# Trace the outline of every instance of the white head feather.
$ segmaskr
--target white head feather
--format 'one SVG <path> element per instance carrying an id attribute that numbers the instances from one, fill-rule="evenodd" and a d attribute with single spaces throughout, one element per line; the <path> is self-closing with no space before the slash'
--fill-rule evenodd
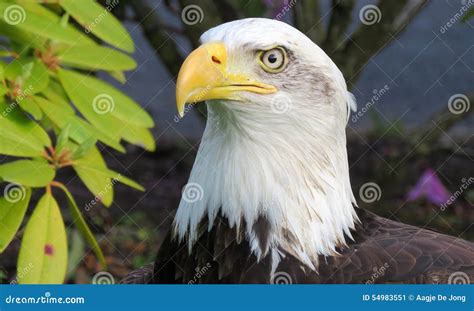
<path id="1" fill-rule="evenodd" d="M 242 72 L 277 87 L 278 93 L 265 95 L 246 92 L 244 102 L 228 101 L 208 101 L 208 121 L 196 159 L 188 182 L 197 184 L 202 192 L 202 200 L 181 199 L 175 220 L 175 232 L 180 239 L 188 238 L 190 248 L 198 237 L 198 225 L 204 217 L 208 217 L 211 225 L 218 214 L 222 215 L 231 226 L 245 226 L 247 239 L 255 255 L 260 258 L 270 253 L 273 257 L 275 269 L 282 251 L 291 253 L 312 269 L 316 269 L 319 255 L 329 256 L 336 254 L 336 247 L 345 245 L 345 235 L 349 236 L 357 218 L 353 205 L 355 201 L 351 190 L 347 157 L 345 128 L 351 108 L 355 108 L 355 103 L 338 68 L 322 50 L 302 33 L 285 23 L 273 20 L 252 18 L 227 23 L 211 29 L 202 35 L 201 42 L 223 41 L 228 49 L 228 65 L 230 71 Z M 276 46 L 283 46 L 287 51 L 290 59 L 287 69 L 278 74 L 265 73 L 255 61 L 255 51 L 269 49 Z M 268 222 L 269 248 L 262 249 L 253 226 L 262 215 Z"/>

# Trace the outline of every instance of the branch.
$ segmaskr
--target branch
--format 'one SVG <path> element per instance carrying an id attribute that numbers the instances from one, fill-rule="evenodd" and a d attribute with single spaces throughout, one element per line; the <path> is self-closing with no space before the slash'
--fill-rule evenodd
<path id="1" fill-rule="evenodd" d="M 353 8 L 355 4 L 355 0 L 333 0 L 332 3 L 333 8 L 327 32 L 326 37 L 322 45 L 323 50 L 325 50 L 328 55 L 331 56 L 332 52 L 336 50 L 339 44 L 345 40 L 344 34 L 351 23 L 351 17 Z"/>
<path id="2" fill-rule="evenodd" d="M 369 25 L 361 24 L 343 46 L 336 51 L 333 55 L 333 59 L 341 70 L 348 81 L 354 81 L 358 76 L 363 68 L 371 58 L 387 46 L 387 44 L 393 40 L 395 36 L 399 35 L 419 12 L 428 0 L 411 0 L 407 6 L 408 0 L 400 0 L 396 1 L 386 0 L 381 0 L 378 5 L 380 12 L 380 22 Z"/>
<path id="3" fill-rule="evenodd" d="M 316 0 L 312 1 L 296 1 L 293 11 L 293 15 L 294 19 L 295 27 L 304 33 L 313 41 L 317 43 L 320 43 L 324 37 L 323 23 L 321 19 L 321 13 L 319 3 L 319 1 Z"/>
<path id="4" fill-rule="evenodd" d="M 159 18 L 145 0 L 135 0 L 129 2 L 135 13 L 135 18 L 138 23 L 140 23 L 146 37 L 153 48 L 165 65 L 172 76 L 177 76 L 180 66 L 184 59 L 178 52 L 179 48 L 175 42 L 170 37 L 175 33 L 173 32 L 169 34 L 163 30 L 164 28 Z"/>

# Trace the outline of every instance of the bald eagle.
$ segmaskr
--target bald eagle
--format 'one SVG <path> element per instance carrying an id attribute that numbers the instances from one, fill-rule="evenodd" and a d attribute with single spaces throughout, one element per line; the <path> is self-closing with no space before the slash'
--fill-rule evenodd
<path id="1" fill-rule="evenodd" d="M 206 101 L 208 110 L 207 123 L 195 162 L 170 231 L 160 248 L 154 265 L 132 273 L 123 283 L 151 282 L 156 283 L 450 283 L 454 275 L 464 277 L 467 282 L 474 282 L 474 243 L 382 218 L 358 207 L 350 186 L 345 129 L 351 109 L 355 109 L 355 102 L 339 69 L 321 49 L 302 33 L 285 23 L 260 17 L 229 22 L 209 30 L 200 37 L 202 45 L 190 54 L 181 67 L 177 81 L 177 108 L 182 117 L 185 111 L 185 105 Z"/>

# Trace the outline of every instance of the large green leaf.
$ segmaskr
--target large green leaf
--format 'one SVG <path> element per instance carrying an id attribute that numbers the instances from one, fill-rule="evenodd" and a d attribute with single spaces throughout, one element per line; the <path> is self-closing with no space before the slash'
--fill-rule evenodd
<path id="1" fill-rule="evenodd" d="M 9 63 L 5 68 L 5 78 L 15 83 L 16 87 L 20 89 L 17 92 L 16 97 L 20 101 L 27 96 L 38 93 L 45 89 L 49 82 L 49 75 L 46 66 L 41 62 L 32 58 L 28 58 L 26 59 L 16 59 Z"/>
<path id="2" fill-rule="evenodd" d="M 9 3 L 0 2 L 0 18 L 6 23 L 5 27 L 16 27 L 21 30 L 32 33 L 38 36 L 49 39 L 74 45 L 91 45 L 91 40 L 76 30 L 71 26 L 61 27 L 59 21 L 57 22 L 47 19 L 31 10 L 26 6 L 7 4 Z M 12 12 L 19 12 L 14 16 Z"/>
<path id="3" fill-rule="evenodd" d="M 86 186 L 96 197 L 99 200 L 107 207 L 111 205 L 113 200 L 113 184 L 110 176 L 99 173 L 96 171 L 89 168 L 92 166 L 107 169 L 106 164 L 100 153 L 96 147 L 93 147 L 89 152 L 80 159 L 74 161 L 73 168 Z"/>
<path id="4" fill-rule="evenodd" d="M 17 271 L 23 275 L 18 282 L 22 284 L 42 284 L 63 283 L 66 274 L 67 264 L 67 242 L 64 224 L 59 207 L 56 201 L 50 193 L 46 193 L 40 200 L 27 224 L 24 234 L 19 255 Z"/>
<path id="5" fill-rule="evenodd" d="M 92 119 L 102 120 L 101 116 L 109 117 L 112 116 L 122 122 L 141 127 L 150 128 L 154 126 L 153 119 L 133 100 L 109 84 L 102 81 L 96 78 L 71 71 L 63 70 L 59 70 L 59 77 L 66 91 L 75 104 L 82 113 L 93 114 L 95 118 Z"/>
<path id="6" fill-rule="evenodd" d="M 136 63 L 132 58 L 125 54 L 111 48 L 98 46 L 78 46 L 74 47 L 70 47 L 58 52 L 59 61 L 63 64 L 83 69 L 102 70 L 130 70 L 136 68 Z"/>
<path id="7" fill-rule="evenodd" d="M 0 178 L 8 182 L 30 187 L 43 187 L 49 184 L 55 178 L 55 170 L 47 161 L 38 159 L 39 160 L 19 160 L 0 165 Z"/>
<path id="8" fill-rule="evenodd" d="M 18 103 L 21 108 L 26 112 L 30 114 L 33 118 L 37 120 L 41 120 L 43 116 L 42 111 L 38 105 L 36 103 L 31 97 L 26 97 L 21 100 L 18 100 Z"/>
<path id="9" fill-rule="evenodd" d="M 66 93 L 63 88 L 59 83 L 54 80 L 50 80 L 50 82 L 48 86 L 42 93 L 43 95 L 56 105 L 60 106 L 72 115 L 76 113 L 74 110 L 71 106 L 69 102 L 69 100 Z"/>
<path id="10" fill-rule="evenodd" d="M 7 186 L 4 197 L 0 198 L 0 252 L 1 254 L 13 239 L 20 226 L 26 212 L 31 195 L 31 189 L 11 184 Z"/>
<path id="11" fill-rule="evenodd" d="M 149 151 L 154 151 L 156 146 L 154 137 L 148 129 L 139 127 L 133 127 L 128 125 L 124 125 L 118 132 L 125 140 L 133 144 L 138 145 Z"/>
<path id="12" fill-rule="evenodd" d="M 42 156 L 45 146 L 51 146 L 51 140 L 45 131 L 35 122 L 28 119 L 19 109 L 17 103 L 11 103 L 7 104 L 0 99 L 0 154 L 15 156 L 33 157 Z"/>
<path id="13" fill-rule="evenodd" d="M 59 70 L 58 75 L 65 89 L 69 96 L 83 116 L 96 128 L 101 132 L 110 137 L 117 140 L 124 139 L 129 142 L 134 143 L 138 142 L 152 151 L 154 147 L 154 140 L 149 139 L 150 135 L 149 131 L 145 129 L 154 125 L 152 118 L 137 104 L 131 99 L 108 84 L 97 79 L 74 72 L 65 70 Z"/>
<path id="14" fill-rule="evenodd" d="M 27 48 L 32 47 L 43 51 L 46 39 L 28 32 L 20 29 L 17 27 L 10 25 L 6 23 L 0 19 L 0 34 L 10 39 L 12 43 L 14 50 L 18 52 L 27 52 L 30 50 Z M 18 45 L 18 48 L 14 48 Z"/>
<path id="15" fill-rule="evenodd" d="M 116 18 L 110 13 L 109 9 L 101 6 L 94 0 L 83 0 L 79 1 L 75 0 L 59 0 L 60 4 L 65 10 L 67 12 L 82 25 L 84 26 L 87 32 L 91 32 L 99 38 L 112 45 L 128 52 L 134 52 L 134 44 L 128 32 Z"/>
<path id="16" fill-rule="evenodd" d="M 104 256 L 100 247 L 98 243 L 86 222 L 72 195 L 67 188 L 61 185 L 62 186 L 58 186 L 63 190 L 66 195 L 74 224 L 89 244 L 99 260 L 101 264 L 103 269 L 106 269 L 107 265 Z"/>
<path id="17" fill-rule="evenodd" d="M 74 111 L 71 111 L 69 105 L 61 101 L 53 95 L 53 100 L 35 96 L 34 99 L 51 121 L 57 126 L 62 129 L 70 125 L 70 130 L 69 137 L 80 144 L 83 143 L 91 137 L 97 138 L 108 145 L 121 152 L 125 152 L 125 150 L 119 142 L 119 138 L 114 139 L 103 133 L 102 131 L 95 129 L 87 122 L 75 115 Z"/>

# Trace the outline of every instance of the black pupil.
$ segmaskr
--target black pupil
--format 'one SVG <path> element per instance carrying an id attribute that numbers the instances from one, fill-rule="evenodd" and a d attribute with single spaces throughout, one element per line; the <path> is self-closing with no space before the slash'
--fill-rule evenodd
<path id="1" fill-rule="evenodd" d="M 276 55 L 272 53 L 272 55 L 271 53 L 268 57 L 268 61 L 273 64 L 274 63 L 277 61 L 277 56 L 274 56 Z"/>

